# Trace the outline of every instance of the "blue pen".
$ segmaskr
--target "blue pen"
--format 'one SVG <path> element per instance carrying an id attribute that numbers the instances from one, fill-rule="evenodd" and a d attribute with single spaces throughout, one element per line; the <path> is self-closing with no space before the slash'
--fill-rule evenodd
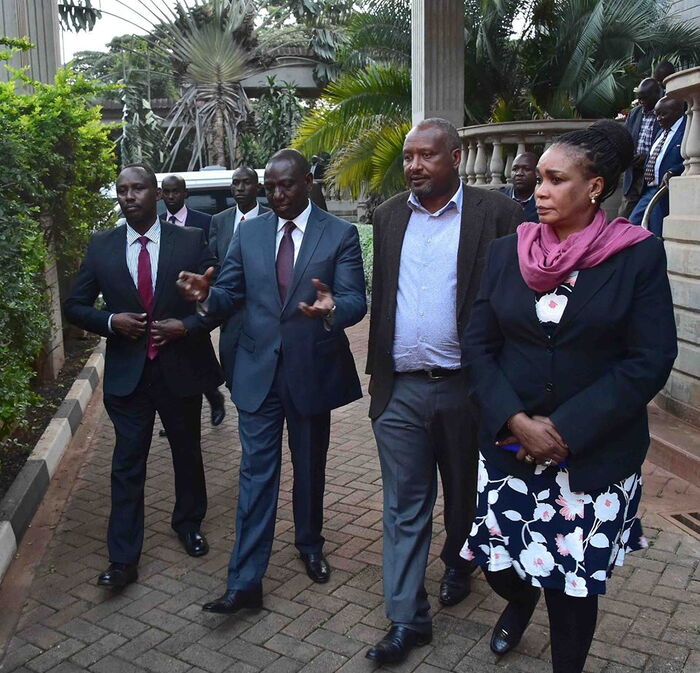
<path id="1" fill-rule="evenodd" d="M 501 448 L 516 453 L 521 449 L 521 445 L 517 443 L 510 444 L 502 445 L 501 444 Z M 567 461 L 566 460 L 559 462 L 556 466 L 560 468 L 567 467 Z"/>

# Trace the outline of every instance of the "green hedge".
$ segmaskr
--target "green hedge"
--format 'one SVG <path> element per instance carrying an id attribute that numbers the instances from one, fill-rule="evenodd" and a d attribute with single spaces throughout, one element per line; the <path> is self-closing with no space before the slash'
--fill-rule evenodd
<path id="1" fill-rule="evenodd" d="M 365 276 L 365 282 L 368 300 L 371 296 L 373 268 L 373 230 L 372 225 L 366 224 L 357 224 L 362 252 L 363 263 Z"/>
<path id="2" fill-rule="evenodd" d="M 101 124 L 99 110 L 89 106 L 101 86 L 62 69 L 51 86 L 31 81 L 16 70 L 12 81 L 0 84 L 0 251 L 0 439 L 23 419 L 27 405 L 32 403 L 31 383 L 36 359 L 44 343 L 51 324 L 43 273 L 47 256 L 47 238 L 53 239 L 61 270 L 68 275 L 76 269 L 90 232 L 111 222 L 111 203 L 101 192 L 113 179 L 116 166 L 108 127 Z M 0 44 L 10 48 L 0 52 L 0 60 L 5 60 L 12 50 L 29 48 L 27 42 L 0 38 Z M 48 231 L 42 231 L 39 224 L 40 214 L 53 223 Z"/>

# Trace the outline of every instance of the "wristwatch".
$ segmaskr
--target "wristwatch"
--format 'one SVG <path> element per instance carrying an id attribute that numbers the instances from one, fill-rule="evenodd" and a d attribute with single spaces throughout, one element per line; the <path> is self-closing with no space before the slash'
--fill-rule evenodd
<path id="1" fill-rule="evenodd" d="M 329 327 L 334 325 L 335 318 L 335 314 L 336 306 L 334 303 L 333 305 L 329 312 L 324 318 L 324 320 Z"/>

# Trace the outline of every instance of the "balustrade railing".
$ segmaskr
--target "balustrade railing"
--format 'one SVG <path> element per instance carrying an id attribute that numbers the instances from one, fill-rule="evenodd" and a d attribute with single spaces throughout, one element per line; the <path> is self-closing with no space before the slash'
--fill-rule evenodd
<path id="1" fill-rule="evenodd" d="M 595 120 L 587 119 L 545 119 L 485 124 L 459 128 L 459 134 L 463 143 L 462 161 L 460 167 L 460 175 L 468 184 L 488 188 L 497 188 L 511 182 L 510 177 L 512 163 L 517 155 L 526 151 L 534 151 L 539 154 L 549 147 L 557 136 L 569 131 L 587 127 Z"/>
<path id="2" fill-rule="evenodd" d="M 700 66 L 690 69 L 678 72 L 668 77 L 664 82 L 668 96 L 685 102 L 687 106 L 686 114 L 687 118 L 686 128 L 681 148 L 681 154 L 684 159 L 685 169 L 683 175 L 688 176 L 700 175 Z"/>

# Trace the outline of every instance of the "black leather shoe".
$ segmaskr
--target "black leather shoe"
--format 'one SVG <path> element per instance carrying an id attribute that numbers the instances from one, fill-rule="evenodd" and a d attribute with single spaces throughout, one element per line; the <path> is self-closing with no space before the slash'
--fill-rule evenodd
<path id="1" fill-rule="evenodd" d="M 220 614 L 230 614 L 242 609 L 258 609 L 262 607 L 262 587 L 259 586 L 254 589 L 246 590 L 228 590 L 219 598 L 202 606 L 203 611 Z"/>
<path id="2" fill-rule="evenodd" d="M 207 397 L 211 407 L 211 422 L 212 426 L 217 426 L 222 423 L 226 415 L 224 399 L 223 395 L 218 390 L 214 393 Z"/>
<path id="3" fill-rule="evenodd" d="M 455 568 L 446 567 L 444 574 L 441 580 L 439 592 L 439 601 L 442 605 L 447 606 L 455 605 L 462 601 L 470 592 L 470 572 Z"/>
<path id="4" fill-rule="evenodd" d="M 197 557 L 202 556 L 207 554 L 209 550 L 209 546 L 207 541 L 200 531 L 193 531 L 195 532 L 179 533 L 178 536 L 186 551 L 190 556 Z"/>
<path id="5" fill-rule="evenodd" d="M 329 580 L 331 572 L 331 568 L 322 552 L 312 553 L 307 554 L 301 553 L 300 556 L 304 563 L 307 574 L 315 583 L 325 583 Z"/>
<path id="6" fill-rule="evenodd" d="M 133 564 L 110 563 L 109 567 L 102 573 L 98 576 L 97 585 L 113 589 L 121 589 L 136 581 L 138 577 L 137 565 Z"/>
<path id="7" fill-rule="evenodd" d="M 401 662 L 406 658 L 413 647 L 418 647 L 423 646 L 431 642 L 432 638 L 432 632 L 424 633 L 402 626 L 392 625 L 387 635 L 374 646 L 368 650 L 365 656 L 369 659 L 381 664 Z"/>
<path id="8" fill-rule="evenodd" d="M 497 622 L 491 637 L 490 648 L 495 654 L 502 656 L 518 645 L 528 625 L 541 593 L 539 589 L 532 587 L 532 598 L 527 604 L 518 604 L 509 602 Z"/>

